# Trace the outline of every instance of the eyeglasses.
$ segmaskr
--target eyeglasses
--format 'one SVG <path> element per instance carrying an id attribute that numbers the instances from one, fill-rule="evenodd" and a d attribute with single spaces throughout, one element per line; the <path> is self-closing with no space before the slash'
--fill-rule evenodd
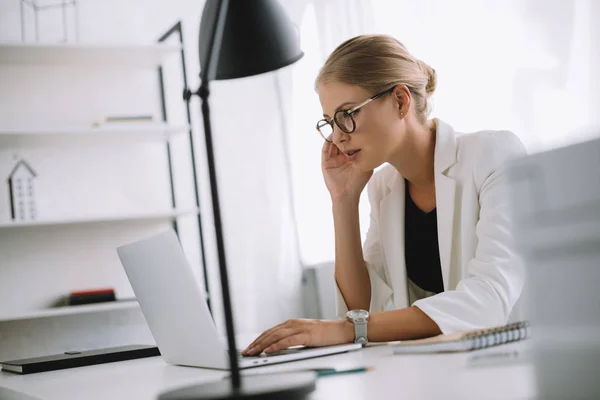
<path id="1" fill-rule="evenodd" d="M 349 134 L 353 133 L 356 128 L 356 123 L 353 116 L 358 110 L 372 101 L 389 93 L 396 87 L 394 86 L 371 97 L 354 107 L 346 110 L 340 110 L 336 111 L 332 120 L 322 119 L 317 122 L 316 128 L 325 141 L 331 143 L 334 128 L 333 123 L 335 123 L 344 133 Z"/>

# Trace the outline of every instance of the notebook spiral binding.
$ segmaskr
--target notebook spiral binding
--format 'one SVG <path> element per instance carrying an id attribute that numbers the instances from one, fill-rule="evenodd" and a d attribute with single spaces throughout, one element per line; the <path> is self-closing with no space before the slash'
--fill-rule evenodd
<path id="1" fill-rule="evenodd" d="M 491 328 L 471 333 L 467 333 L 464 339 L 469 342 L 469 350 L 476 350 L 486 348 L 492 346 L 525 339 L 530 336 L 530 329 L 528 321 L 522 321 L 499 327 Z"/>

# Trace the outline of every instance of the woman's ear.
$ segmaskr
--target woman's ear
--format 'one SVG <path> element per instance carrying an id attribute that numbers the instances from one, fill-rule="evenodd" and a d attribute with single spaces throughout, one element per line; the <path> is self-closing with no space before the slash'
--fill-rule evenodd
<path id="1" fill-rule="evenodd" d="M 410 107 L 411 102 L 411 98 L 410 91 L 406 85 L 399 85 L 394 88 L 393 95 L 396 102 L 396 107 L 397 111 L 401 118 L 407 115 Z"/>

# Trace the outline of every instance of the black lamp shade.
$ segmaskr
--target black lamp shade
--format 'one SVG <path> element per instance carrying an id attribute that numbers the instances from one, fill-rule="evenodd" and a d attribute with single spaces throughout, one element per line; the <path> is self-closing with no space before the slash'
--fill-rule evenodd
<path id="1" fill-rule="evenodd" d="M 229 5 L 225 19 L 225 23 L 215 75 L 209 79 L 221 80 L 246 77 L 279 69 L 295 62 L 303 56 L 299 43 L 298 33 L 282 6 L 275 0 L 229 0 Z M 214 25 L 218 10 L 219 0 L 207 0 L 202 15 L 200 29 L 199 51 L 201 70 L 207 68 L 209 44 L 206 38 L 210 38 L 210 31 Z"/>

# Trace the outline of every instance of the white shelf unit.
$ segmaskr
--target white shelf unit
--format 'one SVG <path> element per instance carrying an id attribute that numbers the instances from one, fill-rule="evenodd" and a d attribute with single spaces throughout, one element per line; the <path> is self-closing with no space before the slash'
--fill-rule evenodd
<path id="1" fill-rule="evenodd" d="M 5 322 L 10 321 L 53 317 L 98 312 L 107 312 L 115 310 L 132 309 L 141 307 L 140 306 L 136 299 L 122 299 L 117 301 L 73 306 L 64 306 L 17 314 L 0 316 L 0 322 Z M 208 292 L 204 295 L 208 297 Z"/>
<path id="2" fill-rule="evenodd" d="M 0 43 L 0 63 L 18 65 L 70 65 L 81 66 L 92 65 L 110 67 L 158 67 L 166 57 L 181 50 L 181 46 L 168 44 L 134 45 L 121 45 L 99 44 L 95 45 L 67 44 L 8 43 Z"/>
<path id="3" fill-rule="evenodd" d="M 174 126 L 164 123 L 148 123 L 146 124 L 133 124 L 129 126 L 122 124 L 112 126 L 110 125 L 89 128 L 22 129 L 0 129 L 0 147 L 8 148 L 21 147 L 35 147 L 73 145 L 97 145 L 103 143 L 135 143 L 147 141 L 159 141 L 169 139 L 175 135 L 189 131 L 189 125 Z"/>
<path id="4" fill-rule="evenodd" d="M 67 315 L 72 315 L 95 312 L 105 312 L 114 310 L 135 308 L 139 308 L 139 304 L 136 300 L 133 299 L 129 300 L 122 300 L 111 302 L 72 306 L 68 306 L 58 307 L 36 311 L 33 311 L 11 315 L 7 315 L 0 317 L 0 322 L 51 317 Z"/>
<path id="5" fill-rule="evenodd" d="M 103 223 L 128 222 L 142 221 L 165 220 L 200 212 L 196 209 L 192 210 L 183 210 L 173 209 L 173 210 L 144 213 L 135 214 L 135 213 L 116 215 L 97 216 L 51 220 L 37 220 L 20 222 L 20 221 L 0 223 L 0 229 L 33 227 L 67 225 Z"/>
<path id="6" fill-rule="evenodd" d="M 181 44 L 156 44 L 144 45 L 100 44 L 96 45 L 68 44 L 4 43 L 0 42 L 0 66 L 12 67 L 27 66 L 85 68 L 89 66 L 105 69 L 132 69 L 136 68 L 155 69 L 159 67 L 170 57 L 177 56 L 182 50 Z M 115 145 L 162 141 L 166 144 L 176 135 L 189 133 L 191 127 L 187 124 L 174 125 L 160 122 L 104 124 L 98 127 L 78 127 L 34 128 L 12 127 L 0 127 L 0 148 L 20 149 L 46 147 L 53 148 L 69 146 L 85 146 L 103 144 Z M 200 209 L 188 207 L 184 209 L 177 208 L 137 213 L 81 216 L 27 221 L 12 221 L 0 222 L 0 231 L 9 234 L 15 228 L 34 229 L 38 227 L 57 226 L 65 227 L 88 224 L 112 224 L 150 222 L 175 222 L 180 216 L 198 215 Z M 136 300 L 74 306 L 69 306 L 28 311 L 3 313 L 0 321 L 46 317 L 123 309 L 140 306 Z"/>

